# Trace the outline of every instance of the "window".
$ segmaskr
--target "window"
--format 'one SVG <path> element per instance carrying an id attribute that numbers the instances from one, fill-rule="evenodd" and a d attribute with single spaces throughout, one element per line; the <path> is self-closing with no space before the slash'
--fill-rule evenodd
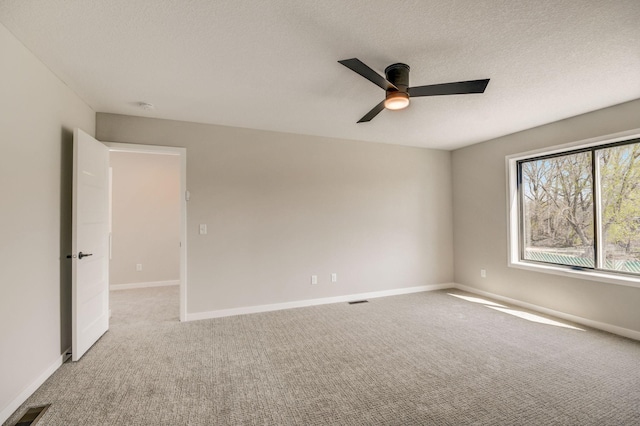
<path id="1" fill-rule="evenodd" d="M 508 157 L 510 202 L 510 265 L 545 270 L 591 275 L 593 279 L 605 278 L 628 285 L 640 286 L 640 140 L 637 136 L 601 142 L 567 149 Z"/>

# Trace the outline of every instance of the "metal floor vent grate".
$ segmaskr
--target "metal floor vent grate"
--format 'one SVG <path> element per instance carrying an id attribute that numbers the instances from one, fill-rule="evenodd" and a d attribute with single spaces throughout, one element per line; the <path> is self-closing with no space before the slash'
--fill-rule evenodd
<path id="1" fill-rule="evenodd" d="M 36 424 L 40 420 L 51 404 L 47 404 L 47 405 L 32 407 L 28 409 L 26 413 L 22 416 L 14 426 L 32 426 Z"/>
<path id="2" fill-rule="evenodd" d="M 351 305 L 355 304 L 368 303 L 368 300 L 359 300 L 355 301 L 351 301 L 347 303 Z"/>

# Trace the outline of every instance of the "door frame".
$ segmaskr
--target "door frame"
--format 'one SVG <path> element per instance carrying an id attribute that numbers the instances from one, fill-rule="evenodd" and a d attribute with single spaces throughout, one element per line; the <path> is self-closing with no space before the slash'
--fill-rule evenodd
<path id="1" fill-rule="evenodd" d="M 138 153 L 155 154 L 176 155 L 180 157 L 180 180 L 179 184 L 180 192 L 180 290 L 180 322 L 186 321 L 187 307 L 187 225 L 187 211 L 186 162 L 186 148 L 152 145 L 120 143 L 100 141 L 109 148 L 109 152 L 119 152 Z"/>

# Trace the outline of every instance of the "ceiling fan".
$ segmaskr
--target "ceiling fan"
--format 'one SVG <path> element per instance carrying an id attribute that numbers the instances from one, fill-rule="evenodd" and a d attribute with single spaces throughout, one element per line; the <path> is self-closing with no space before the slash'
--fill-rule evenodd
<path id="1" fill-rule="evenodd" d="M 409 75 L 410 67 L 402 63 L 396 63 L 388 66 L 385 70 L 386 79 L 356 58 L 337 61 L 341 64 L 362 76 L 386 91 L 385 99 L 376 106 L 358 121 L 358 123 L 369 122 L 384 109 L 398 110 L 408 107 L 411 97 L 433 96 L 478 93 L 484 93 L 490 79 L 475 80 L 429 85 L 413 87 L 409 87 Z"/>

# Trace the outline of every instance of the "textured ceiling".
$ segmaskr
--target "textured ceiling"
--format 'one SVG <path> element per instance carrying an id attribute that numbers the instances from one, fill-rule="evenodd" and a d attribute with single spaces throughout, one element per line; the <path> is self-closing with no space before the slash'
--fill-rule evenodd
<path id="1" fill-rule="evenodd" d="M 235 0 L 0 0 L 0 21 L 41 60 L 96 111 L 162 118 L 443 149 L 453 149 L 634 99 L 640 98 L 640 1 L 636 0 L 463 0 L 411 1 L 363 0 L 281 1 Z M 492 78 L 485 94 L 444 96 L 413 99 L 408 110 L 384 111 L 370 123 L 356 124 L 357 120 L 383 99 L 384 91 L 336 62 L 355 56 L 383 75 L 385 66 L 399 61 L 410 65 L 412 86 L 485 78 Z M 147 112 L 134 105 L 140 101 L 153 103 L 157 109 Z"/>

